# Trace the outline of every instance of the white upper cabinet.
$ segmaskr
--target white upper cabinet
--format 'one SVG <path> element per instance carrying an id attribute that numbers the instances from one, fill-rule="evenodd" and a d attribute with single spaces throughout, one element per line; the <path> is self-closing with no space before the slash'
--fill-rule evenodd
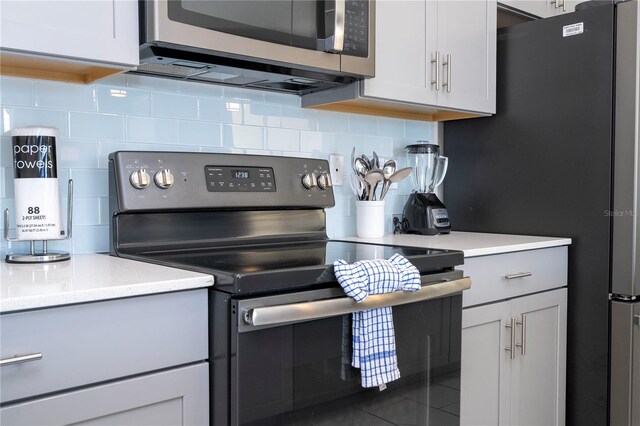
<path id="1" fill-rule="evenodd" d="M 90 81 L 111 73 L 134 68 L 138 63 L 138 3 L 134 0 L 51 1 L 25 1 L 3 0 L 0 4 L 0 47 L 2 55 L 2 73 L 4 74 L 75 81 Z M 72 75 L 75 73 L 84 74 L 77 78 Z"/>
<path id="2" fill-rule="evenodd" d="M 489 1 L 454 1 L 437 1 L 437 22 L 438 30 L 437 49 L 440 59 L 440 83 L 438 93 L 438 104 L 445 107 L 487 113 L 495 113 L 496 36 L 496 4 Z"/>
<path id="3" fill-rule="evenodd" d="M 576 0 L 500 0 L 499 3 L 509 9 L 514 9 L 537 17 L 544 18 L 574 11 L 577 4 L 581 2 Z"/>
<path id="4" fill-rule="evenodd" d="M 426 51 L 435 51 L 437 40 L 437 25 L 426 26 L 427 9 L 437 9 L 434 2 L 407 0 L 396 1 L 378 0 L 376 4 L 376 49 L 375 78 L 364 80 L 362 89 L 365 96 L 386 99 L 394 99 L 421 104 L 435 104 L 437 100 L 436 91 L 431 89 L 429 79 L 433 68 L 427 59 Z"/>
<path id="5" fill-rule="evenodd" d="M 491 114 L 495 113 L 496 43 L 496 2 L 492 0 L 376 0 L 376 62 L 375 77 L 344 88 L 309 94 L 302 97 L 302 106 L 405 118 L 437 121 Z"/>

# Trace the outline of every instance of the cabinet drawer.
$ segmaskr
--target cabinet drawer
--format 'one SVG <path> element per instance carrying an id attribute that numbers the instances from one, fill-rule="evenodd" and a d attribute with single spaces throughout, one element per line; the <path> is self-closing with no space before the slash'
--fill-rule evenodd
<path id="1" fill-rule="evenodd" d="M 0 358 L 5 359 L 28 354 L 42 354 L 42 359 L 0 367 L 0 403 L 37 395 L 206 359 L 208 354 L 207 290 L 199 290 L 123 299 L 9 314 L 0 317 L 0 333 L 1 339 Z"/>
<path id="2" fill-rule="evenodd" d="M 27 401 L 3 406 L 0 410 L 0 424 L 15 426 L 27 426 L 72 425 L 76 426 L 121 425 L 158 425 L 209 425 L 209 402 L 208 363 L 202 362 L 197 364 L 134 377 Z"/>
<path id="3" fill-rule="evenodd" d="M 546 290 L 567 286 L 567 246 L 470 258 L 465 259 L 465 263 L 461 268 L 466 276 L 471 276 L 472 287 L 463 293 L 463 306 L 466 307 L 524 295 Z"/>

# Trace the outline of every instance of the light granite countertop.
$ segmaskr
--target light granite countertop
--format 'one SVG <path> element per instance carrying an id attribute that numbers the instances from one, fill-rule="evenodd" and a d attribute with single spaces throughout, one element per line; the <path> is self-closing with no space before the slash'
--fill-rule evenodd
<path id="1" fill-rule="evenodd" d="M 427 248 L 461 250 L 466 258 L 488 255 L 554 247 L 572 244 L 570 238 L 563 238 L 515 235 L 462 232 L 450 232 L 452 233 L 433 236 L 414 235 L 404 234 L 393 234 L 374 239 L 354 237 L 340 238 L 340 240 L 391 245 L 396 245 Z"/>
<path id="2" fill-rule="evenodd" d="M 128 297 L 208 287 L 213 285 L 213 276 L 110 256 L 106 254 L 75 254 L 67 261 L 44 264 L 11 264 L 0 260 L 0 313 Z"/>

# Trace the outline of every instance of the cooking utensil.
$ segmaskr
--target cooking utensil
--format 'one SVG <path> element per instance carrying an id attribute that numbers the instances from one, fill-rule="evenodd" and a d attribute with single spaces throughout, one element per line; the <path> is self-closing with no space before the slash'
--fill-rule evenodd
<path id="1" fill-rule="evenodd" d="M 366 174 L 364 178 L 369 187 L 368 195 L 367 196 L 367 200 L 375 200 L 375 186 L 379 182 L 384 179 L 382 172 L 378 168 L 373 170 L 369 170 Z"/>
<path id="2" fill-rule="evenodd" d="M 375 169 L 380 170 L 379 161 L 379 159 L 375 151 L 373 151 L 373 155 L 371 160 L 370 167 L 371 170 Z M 374 201 L 376 199 L 376 195 L 378 183 L 376 183 L 373 188 L 373 197 Z"/>
<path id="3" fill-rule="evenodd" d="M 383 200 L 389 188 L 392 183 L 397 183 L 401 181 L 411 174 L 412 170 L 412 167 L 407 167 L 398 170 L 392 174 L 388 178 L 383 186 L 382 193 L 380 199 Z"/>
<path id="4" fill-rule="evenodd" d="M 395 173 L 397 166 L 395 160 L 389 160 L 385 162 L 382 170 L 384 179 L 383 188 L 382 186 L 381 196 L 380 200 L 382 200 L 388 189 L 391 183 L 389 181 L 389 177 Z"/>
<path id="5" fill-rule="evenodd" d="M 370 169 L 368 161 L 367 161 L 360 157 L 356 157 L 354 163 L 354 168 L 357 174 L 358 174 L 362 177 L 364 177 Z"/>
<path id="6" fill-rule="evenodd" d="M 350 184 L 352 190 L 356 196 L 358 200 L 364 200 L 366 196 L 366 187 L 367 185 L 363 178 L 356 174 L 351 175 Z"/>
<path id="7" fill-rule="evenodd" d="M 362 154 L 361 157 L 366 163 L 369 169 L 373 169 L 373 166 L 371 160 L 365 155 L 367 154 Z"/>
<path id="8" fill-rule="evenodd" d="M 379 161 L 379 157 L 377 155 L 375 151 L 373 151 L 372 168 L 379 169 L 380 167 Z"/>
<path id="9" fill-rule="evenodd" d="M 395 173 L 397 169 L 397 165 L 395 161 L 393 160 L 390 160 L 386 161 L 382 169 L 383 175 L 386 181 L 387 180 L 388 180 L 390 176 L 394 174 Z"/>
<path id="10" fill-rule="evenodd" d="M 355 166 L 355 153 L 356 147 L 354 146 L 351 153 L 350 163 L 352 168 L 355 174 L 356 173 L 357 173 Z"/>

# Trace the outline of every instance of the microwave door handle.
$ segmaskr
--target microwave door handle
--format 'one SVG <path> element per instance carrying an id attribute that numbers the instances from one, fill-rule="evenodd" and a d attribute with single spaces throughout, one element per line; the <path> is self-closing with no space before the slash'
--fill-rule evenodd
<path id="1" fill-rule="evenodd" d="M 326 318 L 371 309 L 389 306 L 394 306 L 440 298 L 449 296 L 470 288 L 472 282 L 468 276 L 464 278 L 427 285 L 414 292 L 397 291 L 392 293 L 370 295 L 359 303 L 349 297 L 343 297 L 317 301 L 251 308 L 243 311 L 241 317 L 244 325 L 253 326 L 265 326 L 305 321 Z"/>
<path id="2" fill-rule="evenodd" d="M 344 47 L 345 20 L 346 8 L 346 0 L 335 0 L 335 9 L 333 26 L 334 34 L 326 39 L 324 49 L 326 52 L 339 53 L 343 51 Z"/>

